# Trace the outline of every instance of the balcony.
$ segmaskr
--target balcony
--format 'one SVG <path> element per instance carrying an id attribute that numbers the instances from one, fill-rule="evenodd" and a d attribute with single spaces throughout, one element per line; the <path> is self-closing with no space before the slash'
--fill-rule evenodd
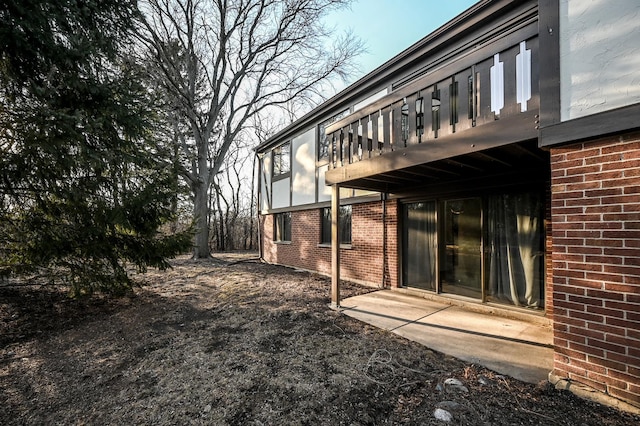
<path id="1" fill-rule="evenodd" d="M 522 175 L 523 169 L 539 170 L 549 159 L 537 145 L 539 105 L 537 22 L 527 22 L 481 46 L 468 48 L 393 91 L 389 95 L 329 126 L 325 131 L 331 143 L 330 167 L 325 176 L 327 184 L 387 192 L 405 192 L 417 187 L 489 178 L 503 179 L 511 173 Z"/>

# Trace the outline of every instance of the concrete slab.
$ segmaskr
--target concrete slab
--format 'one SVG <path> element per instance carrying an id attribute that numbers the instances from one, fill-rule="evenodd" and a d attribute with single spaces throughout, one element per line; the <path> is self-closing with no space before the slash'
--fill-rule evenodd
<path id="1" fill-rule="evenodd" d="M 383 290 L 345 299 L 340 305 L 346 315 L 395 333 L 432 349 L 457 358 L 484 366 L 497 372 L 531 383 L 537 383 L 546 379 L 553 366 L 552 331 L 550 326 L 519 319 L 505 318 L 491 314 L 472 311 L 460 307 L 388 290 Z"/>

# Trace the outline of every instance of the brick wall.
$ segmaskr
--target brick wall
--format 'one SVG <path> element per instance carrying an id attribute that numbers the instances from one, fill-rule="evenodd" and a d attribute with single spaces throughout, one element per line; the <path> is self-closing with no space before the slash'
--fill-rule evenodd
<path id="1" fill-rule="evenodd" d="M 552 191 L 554 343 L 555 347 L 554 374 L 559 377 L 577 381 L 623 400 L 640 406 L 640 132 L 628 135 L 612 137 L 551 150 Z"/>
<path id="2" fill-rule="evenodd" d="M 383 265 L 386 265 L 384 286 L 398 286 L 397 245 L 397 221 L 398 201 L 386 201 L 386 255 L 387 263 L 383 262 L 383 232 L 382 219 L 383 209 L 381 201 L 366 203 L 352 205 L 352 247 L 341 249 L 341 279 L 359 281 L 378 286 L 383 286 Z M 262 225 L 263 259 L 268 262 L 314 271 L 327 275 L 331 274 L 331 247 L 320 245 L 321 233 L 321 209 L 312 209 L 292 212 L 292 234 L 290 243 L 277 243 L 273 241 L 273 215 L 261 216 Z"/>

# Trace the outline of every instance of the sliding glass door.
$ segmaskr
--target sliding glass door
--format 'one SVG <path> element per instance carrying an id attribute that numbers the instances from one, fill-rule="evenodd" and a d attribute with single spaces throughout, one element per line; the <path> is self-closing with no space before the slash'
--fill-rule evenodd
<path id="1" fill-rule="evenodd" d="M 544 229 L 543 222 L 544 198 L 534 191 L 520 193 L 496 194 L 479 197 L 448 199 L 405 204 L 403 214 L 403 285 L 443 293 L 455 294 L 485 301 L 491 301 L 532 308 L 542 308 L 544 304 Z"/>
<path id="2" fill-rule="evenodd" d="M 477 298 L 482 298 L 482 203 L 480 198 L 469 198 L 465 199 L 448 200 L 444 201 L 443 225 L 444 245 L 444 253 L 441 264 L 441 272 L 442 292 L 451 293 Z"/>

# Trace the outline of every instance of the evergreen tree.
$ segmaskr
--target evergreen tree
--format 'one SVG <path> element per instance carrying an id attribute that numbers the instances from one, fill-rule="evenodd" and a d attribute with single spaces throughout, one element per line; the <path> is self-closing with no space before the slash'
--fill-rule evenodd
<path id="1" fill-rule="evenodd" d="M 172 217 L 171 203 L 177 189 L 174 169 L 169 154 L 153 139 L 154 119 L 151 91 L 145 87 L 140 67 L 131 60 L 132 32 L 139 12 L 136 0 L 9 0 L 0 5 L 0 256 L 0 273 L 45 273 L 52 281 L 68 283 L 74 296 L 95 291 L 123 292 L 133 284 L 126 273 L 129 263 L 142 272 L 149 266 L 167 268 L 167 258 L 190 247 L 190 234 L 164 235 L 157 230 Z"/>

